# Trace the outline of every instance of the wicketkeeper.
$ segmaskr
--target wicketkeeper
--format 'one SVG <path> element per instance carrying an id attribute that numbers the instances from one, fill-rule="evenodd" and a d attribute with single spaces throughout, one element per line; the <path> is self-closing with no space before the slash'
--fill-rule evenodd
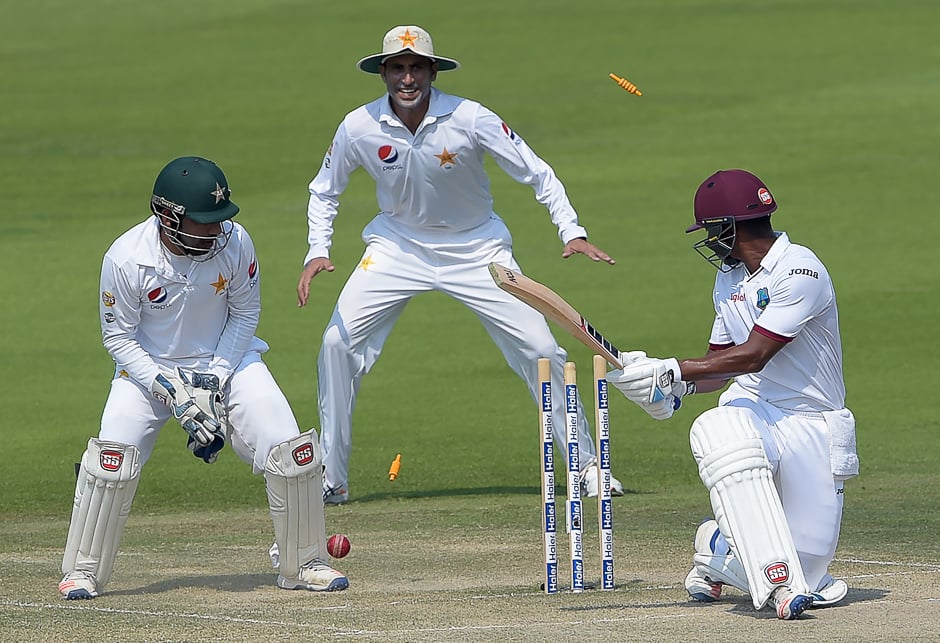
<path id="1" fill-rule="evenodd" d="M 756 609 L 770 602 L 781 619 L 796 619 L 806 608 L 833 605 L 846 595 L 847 585 L 828 574 L 840 533 L 845 480 L 858 474 L 854 417 L 845 404 L 841 341 L 835 292 L 827 269 L 810 249 L 791 243 L 786 233 L 773 231 L 770 216 L 778 207 L 766 184 L 750 172 L 737 169 L 716 172 L 700 185 L 694 199 L 695 223 L 686 232 L 704 229 L 707 236 L 693 247 L 719 270 L 713 293 L 715 313 L 707 355 L 693 359 L 654 359 L 637 352 L 627 367 L 609 374 L 609 381 L 656 419 L 669 419 L 685 394 L 717 391 L 734 380 L 719 398 L 719 406 L 700 415 L 691 426 L 691 446 L 702 480 L 708 490 L 715 518 L 700 525 L 695 540 L 694 564 L 684 583 L 691 597 L 699 601 L 718 601 L 724 583 L 749 593 Z"/>
<path id="2" fill-rule="evenodd" d="M 81 459 L 59 590 L 65 599 L 93 599 L 102 593 L 110 578 L 142 468 L 151 455 L 158 433 L 172 415 L 186 432 L 189 449 L 207 463 L 213 463 L 226 444 L 257 473 L 264 473 L 276 541 L 271 553 L 279 568 L 278 587 L 330 592 L 347 588 L 348 578 L 325 563 L 327 556 L 322 497 L 322 464 L 316 431 L 301 434 L 290 406 L 260 356 L 269 348 L 255 333 L 260 313 L 260 270 L 252 242 L 245 228 L 231 220 L 240 210 L 232 201 L 226 177 L 216 163 L 200 157 L 181 157 L 170 162 L 157 176 L 151 200 L 152 216 L 127 231 L 112 244 L 104 258 L 101 272 L 100 309 L 103 343 L 116 365 L 98 437 L 90 439 Z"/>

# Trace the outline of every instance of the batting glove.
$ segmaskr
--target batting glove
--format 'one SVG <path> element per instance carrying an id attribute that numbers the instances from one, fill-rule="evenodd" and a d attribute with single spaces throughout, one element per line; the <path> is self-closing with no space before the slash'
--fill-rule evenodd
<path id="1" fill-rule="evenodd" d="M 654 403 L 637 404 L 652 417 L 657 420 L 665 420 L 671 418 L 675 411 L 679 408 L 677 399 L 671 395 Z"/>
<path id="2" fill-rule="evenodd" d="M 619 371 L 614 371 L 608 374 L 608 380 L 630 400 L 640 405 L 658 402 L 672 394 L 672 387 L 675 382 L 681 380 L 681 372 L 678 365 L 678 361 L 674 359 L 663 360 L 654 358 L 643 357 L 635 360 Z"/>

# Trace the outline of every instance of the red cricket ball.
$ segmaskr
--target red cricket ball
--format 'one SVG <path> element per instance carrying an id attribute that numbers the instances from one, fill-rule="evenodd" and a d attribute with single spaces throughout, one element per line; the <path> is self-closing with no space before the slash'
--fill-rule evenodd
<path id="1" fill-rule="evenodd" d="M 349 538 L 343 534 L 334 534 L 329 537 L 327 544 L 327 552 L 334 558 L 343 558 L 349 553 L 351 546 Z"/>

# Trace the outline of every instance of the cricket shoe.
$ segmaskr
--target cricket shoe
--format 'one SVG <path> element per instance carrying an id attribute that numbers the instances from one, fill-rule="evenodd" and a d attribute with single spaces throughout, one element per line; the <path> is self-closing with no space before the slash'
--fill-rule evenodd
<path id="1" fill-rule="evenodd" d="M 698 526 L 693 543 L 696 555 L 693 560 L 693 566 L 685 580 L 685 586 L 691 599 L 700 602 L 714 602 L 719 600 L 725 583 L 718 579 L 718 575 L 726 575 L 730 572 L 729 563 L 734 563 L 730 559 L 730 548 L 721 534 L 716 521 L 712 519 L 706 519 Z"/>
<path id="2" fill-rule="evenodd" d="M 708 576 L 701 575 L 696 566 L 693 566 L 684 581 L 685 587 L 691 599 L 700 602 L 715 602 L 720 599 L 724 583 L 712 581 Z"/>
<path id="3" fill-rule="evenodd" d="M 279 574 L 277 580 L 277 586 L 282 589 L 295 590 L 299 589 L 318 592 L 326 592 L 341 591 L 347 589 L 349 585 L 347 577 L 318 559 L 314 559 L 301 567 L 297 578 L 288 578 Z"/>
<path id="4" fill-rule="evenodd" d="M 349 496 L 348 489 L 343 485 L 335 487 L 328 487 L 324 486 L 323 501 L 325 505 L 337 505 L 346 504 L 349 500 Z"/>
<path id="5" fill-rule="evenodd" d="M 581 493 L 582 497 L 593 498 L 598 496 L 599 491 L 598 468 L 594 464 L 581 471 Z M 611 475 L 611 497 L 624 496 L 624 489 L 622 483 L 617 479 Z"/>
<path id="6" fill-rule="evenodd" d="M 79 571 L 72 571 L 65 575 L 58 585 L 59 592 L 65 600 L 84 600 L 93 599 L 99 596 L 96 579 L 94 575 L 89 572 Z"/>
<path id="7" fill-rule="evenodd" d="M 835 605 L 843 599 L 847 595 L 848 587 L 844 580 L 839 579 L 835 579 L 827 575 L 829 580 L 824 586 L 812 594 L 813 600 L 812 608 L 820 608 L 829 607 Z"/>
<path id="8" fill-rule="evenodd" d="M 799 593 L 787 586 L 780 586 L 774 590 L 770 597 L 770 602 L 776 609 L 778 618 L 782 620 L 792 620 L 796 619 L 807 609 L 812 607 L 814 600 L 812 595 Z"/>

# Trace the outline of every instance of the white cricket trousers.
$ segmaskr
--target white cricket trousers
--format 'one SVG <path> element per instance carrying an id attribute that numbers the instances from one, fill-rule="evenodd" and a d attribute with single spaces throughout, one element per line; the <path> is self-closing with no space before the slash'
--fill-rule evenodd
<path id="1" fill-rule="evenodd" d="M 719 397 L 719 407 L 736 407 L 749 409 L 751 420 L 761 437 L 765 453 L 771 465 L 775 484 L 808 587 L 816 588 L 827 573 L 839 540 L 844 498 L 844 479 L 834 475 L 829 429 L 823 414 L 785 411 L 750 395 L 735 383 Z"/>
<path id="2" fill-rule="evenodd" d="M 348 469 L 352 443 L 352 417 L 361 380 L 376 362 L 393 327 L 409 300 L 422 292 L 439 291 L 461 302 L 476 315 L 513 370 L 525 381 L 534 400 L 539 400 L 537 359 L 544 356 L 552 360 L 554 441 L 562 448 L 565 442 L 563 367 L 568 355 L 556 342 L 543 315 L 496 286 L 487 268 L 492 261 L 519 271 L 512 253 L 511 236 L 503 221 L 495 215 L 487 223 L 467 232 L 436 235 L 425 230 L 417 231 L 421 240 L 415 239 L 415 231 L 397 229 L 387 216 L 379 215 L 362 231 L 367 248 L 342 290 L 323 338 L 318 360 L 318 391 L 325 488 L 344 488 L 348 482 Z M 582 470 L 593 464 L 596 452 L 580 398 L 578 402 L 581 419 L 579 438 Z"/>
<path id="3" fill-rule="evenodd" d="M 223 390 L 230 425 L 227 441 L 241 460 L 252 465 L 254 474 L 262 473 L 268 455 L 273 447 L 300 434 L 296 420 L 288 402 L 257 351 L 249 351 L 225 384 Z M 147 389 L 118 372 L 112 381 L 111 390 L 102 415 L 99 439 L 133 445 L 140 451 L 142 467 L 149 459 L 159 432 L 171 417 L 169 409 L 153 397 Z M 186 448 L 187 436 L 185 431 L 174 422 L 180 446 Z M 226 455 L 224 449 L 219 457 Z"/>

